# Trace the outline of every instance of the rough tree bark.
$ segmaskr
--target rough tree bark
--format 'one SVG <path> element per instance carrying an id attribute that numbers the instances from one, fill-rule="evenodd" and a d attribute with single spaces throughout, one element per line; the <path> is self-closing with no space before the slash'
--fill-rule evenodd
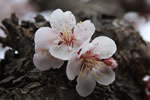
<path id="1" fill-rule="evenodd" d="M 96 26 L 96 31 L 93 38 L 97 36 L 103 35 L 108 36 L 113 39 L 114 39 L 116 43 L 118 48 L 117 53 L 113 56 L 117 61 L 119 65 L 116 71 L 116 79 L 114 83 L 108 86 L 104 86 L 97 84 L 97 85 L 93 93 L 89 97 L 84 98 L 78 95 L 75 89 L 76 81 L 70 81 L 67 79 L 65 71 L 67 61 L 61 69 L 51 70 L 43 72 L 36 70 L 33 64 L 32 59 L 34 52 L 34 34 L 37 29 L 43 26 L 51 26 L 42 16 L 37 16 L 35 19 L 35 23 L 24 21 L 19 26 L 18 22 L 18 18 L 13 14 L 10 19 L 6 19 L 2 22 L 5 27 L 4 30 L 7 34 L 7 39 L 0 37 L 0 42 L 4 44 L 4 46 L 9 46 L 13 49 L 7 51 L 4 59 L 0 61 L 0 100 L 144 100 L 144 85 L 142 81 L 142 77 L 146 74 L 150 73 L 150 67 L 149 69 L 150 61 L 149 63 L 150 57 L 147 51 L 147 45 L 141 38 L 138 33 L 131 26 L 127 25 L 122 25 L 119 21 L 114 22 L 114 17 L 104 15 L 90 16 L 88 18 L 83 15 L 85 14 L 76 14 L 79 20 L 91 19 Z"/>

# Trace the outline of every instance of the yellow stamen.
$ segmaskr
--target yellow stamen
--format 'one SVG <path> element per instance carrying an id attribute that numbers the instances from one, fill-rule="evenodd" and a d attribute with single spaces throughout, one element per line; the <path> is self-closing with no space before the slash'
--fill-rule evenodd
<path id="1" fill-rule="evenodd" d="M 56 28 L 56 26 L 52 26 L 55 28 Z"/>
<path id="2" fill-rule="evenodd" d="M 106 66 L 102 65 L 102 69 L 103 68 Z"/>
<path id="3" fill-rule="evenodd" d="M 97 71 L 98 68 L 95 66 L 94 67 Z"/>
<path id="4" fill-rule="evenodd" d="M 69 49 L 69 52 L 72 52 L 72 49 Z"/>
<path id="5" fill-rule="evenodd" d="M 84 78 L 86 78 L 86 75 L 84 73 Z"/>
<path id="6" fill-rule="evenodd" d="M 60 46 L 56 45 L 56 49 L 57 48 Z"/>
<path id="7" fill-rule="evenodd" d="M 90 73 L 90 68 L 88 68 L 87 69 Z"/>
<path id="8" fill-rule="evenodd" d="M 79 46 L 79 42 L 77 41 L 76 40 L 76 45 Z"/>
<path id="9" fill-rule="evenodd" d="M 93 76 L 95 73 L 96 72 L 92 72 Z"/>
<path id="10" fill-rule="evenodd" d="M 87 28 L 83 29 L 86 31 L 87 31 Z"/>
<path id="11" fill-rule="evenodd" d="M 105 74 L 101 73 L 99 74 L 103 76 Z"/>
<path id="12" fill-rule="evenodd" d="M 69 27 L 65 26 L 66 30 L 68 30 L 68 28 Z"/>
<path id="13" fill-rule="evenodd" d="M 80 75 L 82 75 L 82 72 L 80 70 Z"/>
<path id="14" fill-rule="evenodd" d="M 95 77 L 98 79 L 101 77 L 97 76 Z"/>
<path id="15" fill-rule="evenodd" d="M 82 24 L 82 21 L 80 21 L 80 24 Z"/>
<path id="16" fill-rule="evenodd" d="M 44 55 L 44 52 L 41 52 L 42 55 Z"/>
<path id="17" fill-rule="evenodd" d="M 80 59 L 81 63 L 84 59 Z"/>
<path id="18" fill-rule="evenodd" d="M 89 66 L 92 64 L 90 63 L 86 64 Z"/>

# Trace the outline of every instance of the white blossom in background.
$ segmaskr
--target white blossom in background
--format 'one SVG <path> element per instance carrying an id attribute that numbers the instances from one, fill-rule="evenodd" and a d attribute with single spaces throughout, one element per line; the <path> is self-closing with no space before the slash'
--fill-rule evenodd
<path id="1" fill-rule="evenodd" d="M 139 31 L 140 34 L 145 41 L 150 42 L 150 19 L 148 16 L 147 20 L 144 16 L 140 16 L 138 13 L 134 12 L 130 12 L 125 14 L 123 19 L 132 25 L 133 25 L 134 28 L 138 31 Z"/>
<path id="2" fill-rule="evenodd" d="M 7 50 L 12 49 L 9 47 L 4 47 L 3 49 L 2 44 L 0 44 L 0 59 L 4 59 L 5 53 Z"/>
<path id="3" fill-rule="evenodd" d="M 96 85 L 96 82 L 103 85 L 108 85 L 112 83 L 115 79 L 115 74 L 113 71 L 113 67 L 116 67 L 117 65 L 116 60 L 115 62 L 113 58 L 109 59 L 116 51 L 116 46 L 115 42 L 111 39 L 107 37 L 103 36 L 101 36 L 96 38 L 90 43 L 85 44 L 83 48 L 77 53 L 79 54 L 74 54 L 74 55 L 69 61 L 67 67 L 66 73 L 69 80 L 73 80 L 77 75 L 77 82 L 76 89 L 79 94 L 80 95 L 84 97 L 85 97 L 92 93 Z M 104 59 L 106 59 L 107 60 L 103 62 Z"/>
<path id="4" fill-rule="evenodd" d="M 64 12 L 60 9 L 57 9 L 51 14 L 50 19 L 50 23 L 52 28 L 47 27 L 43 27 L 37 30 L 35 34 L 35 43 L 39 48 L 48 49 L 51 55 L 55 57 L 56 58 L 64 60 L 68 60 L 74 55 L 72 54 L 76 52 L 79 50 L 80 46 L 86 42 L 89 42 L 91 37 L 95 31 L 95 27 L 91 22 L 90 20 L 87 20 L 83 22 L 81 22 L 76 25 L 76 20 L 73 14 L 69 11 Z"/>
<path id="5" fill-rule="evenodd" d="M 0 0 L 0 14 L 1 12 L 0 17 L 0 22 L 5 18 L 11 17 L 10 16 L 11 14 L 15 12 L 16 14 L 19 18 L 19 20 L 31 20 L 31 21 L 33 20 L 33 16 L 34 16 L 37 10 L 37 8 L 33 5 L 29 3 L 29 0 Z"/>
<path id="6" fill-rule="evenodd" d="M 5 52 L 10 48 L 8 47 L 3 48 L 1 43 L 0 45 L 0 59 L 4 59 Z M 1 37 L 5 38 L 6 36 L 5 32 L 1 29 L 0 30 L 0 37 Z"/>
<path id="7" fill-rule="evenodd" d="M 1 37 L 5 38 L 6 36 L 5 32 L 1 29 L 0 30 L 0 37 Z"/>
<path id="8" fill-rule="evenodd" d="M 150 80 L 150 75 L 146 75 L 145 77 L 144 75 L 143 81 L 145 82 L 149 80 Z"/>
<path id="9" fill-rule="evenodd" d="M 33 57 L 33 62 L 37 69 L 41 70 L 39 71 L 44 71 L 48 70 L 52 68 L 54 69 L 59 68 L 63 65 L 64 61 L 59 59 L 54 58 L 49 52 L 48 49 L 46 49 L 38 48 L 36 45 L 35 48 L 35 53 Z"/>

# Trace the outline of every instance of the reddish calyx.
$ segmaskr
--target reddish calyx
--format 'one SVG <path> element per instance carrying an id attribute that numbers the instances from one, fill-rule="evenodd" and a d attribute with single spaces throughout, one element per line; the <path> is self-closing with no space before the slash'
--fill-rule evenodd
<path id="1" fill-rule="evenodd" d="M 110 67 L 114 70 L 116 69 L 118 64 L 117 65 L 116 59 L 115 61 L 112 57 L 107 59 L 106 60 L 105 58 L 104 63 Z"/>

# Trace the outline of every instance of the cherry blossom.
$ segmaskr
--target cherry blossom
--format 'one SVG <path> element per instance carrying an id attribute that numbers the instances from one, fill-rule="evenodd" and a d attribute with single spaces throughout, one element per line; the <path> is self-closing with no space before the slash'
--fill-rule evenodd
<path id="1" fill-rule="evenodd" d="M 102 36 L 95 38 L 91 43 L 87 43 L 84 47 L 80 49 L 78 53 L 73 56 L 69 61 L 67 67 L 66 73 L 69 80 L 73 80 L 77 75 L 77 82 L 76 89 L 79 95 L 85 97 L 92 93 L 93 90 L 96 85 L 96 82 L 103 85 L 108 85 L 112 83 L 115 79 L 115 74 L 113 70 L 113 66 L 115 68 L 117 65 L 116 61 L 112 58 L 110 58 L 116 51 L 116 46 L 115 42 L 111 39 L 107 37 L 103 36 Z"/>
<path id="2" fill-rule="evenodd" d="M 150 33 L 149 35 L 150 31 L 149 28 L 150 30 L 150 16 L 149 15 L 143 16 L 142 17 L 139 13 L 133 12 L 129 12 L 125 14 L 123 19 L 130 24 L 138 31 L 139 31 L 139 32 L 143 39 L 144 40 L 147 42 L 150 42 Z"/>
<path id="3" fill-rule="evenodd" d="M 41 71 L 45 71 L 50 69 L 51 68 L 55 69 L 58 68 L 59 68 L 63 65 L 64 61 L 56 58 L 51 55 L 48 50 L 49 49 L 45 49 L 39 48 L 36 46 L 35 47 L 35 53 L 33 57 L 33 62 L 37 69 L 39 69 Z"/>
<path id="4" fill-rule="evenodd" d="M 77 52 L 82 45 L 83 44 L 86 42 L 89 42 L 91 37 L 93 34 L 95 30 L 95 26 L 92 24 L 90 20 L 85 20 L 87 21 L 81 22 L 76 24 L 76 20 L 73 14 L 69 11 L 64 12 L 60 9 L 55 9 L 57 10 L 53 11 L 50 17 L 50 20 L 51 28 L 49 27 L 42 27 L 36 31 L 35 36 L 35 44 L 40 48 L 46 49 L 49 50 L 50 54 L 55 57 L 59 59 L 65 60 L 69 60 L 73 55 L 76 51 Z"/>

